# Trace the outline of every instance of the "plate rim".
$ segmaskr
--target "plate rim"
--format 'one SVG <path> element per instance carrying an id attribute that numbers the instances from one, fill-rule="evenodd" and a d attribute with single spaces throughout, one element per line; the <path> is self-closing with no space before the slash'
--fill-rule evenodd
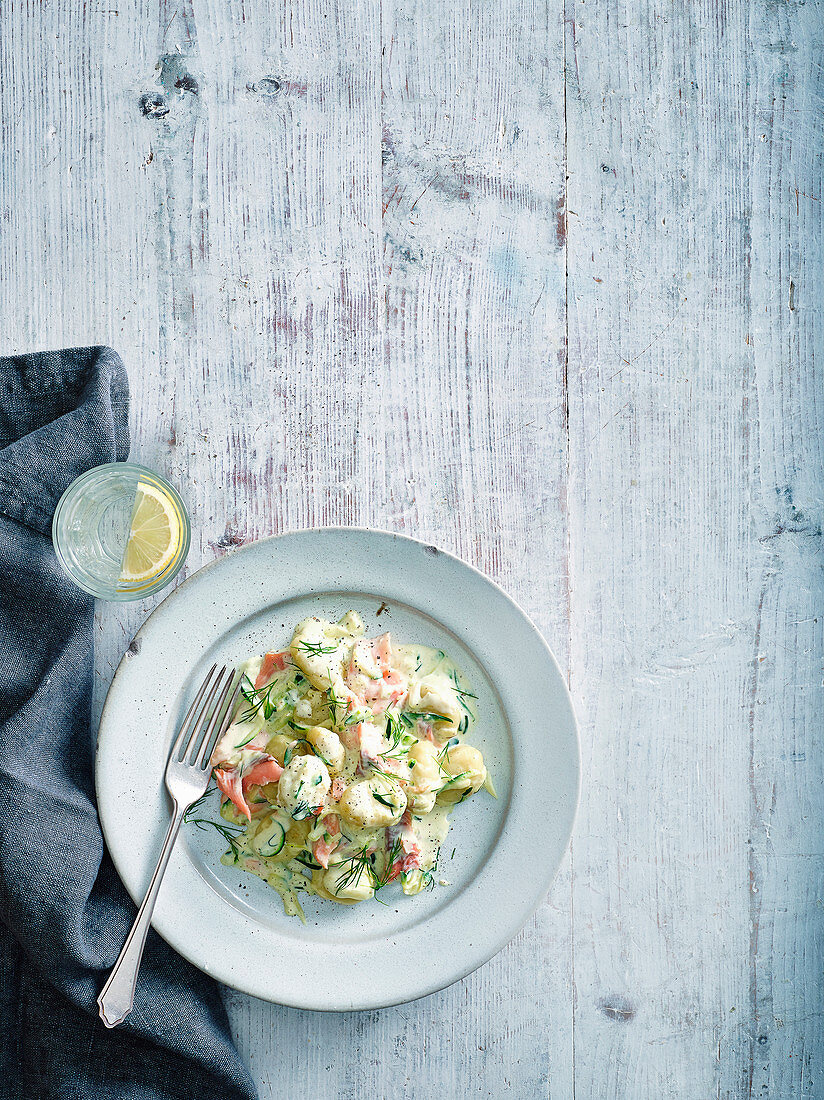
<path id="1" fill-rule="evenodd" d="M 150 627 L 157 613 L 172 606 L 191 581 L 201 578 L 227 561 L 263 545 L 303 536 L 345 535 L 375 537 L 408 543 L 435 557 L 442 555 L 454 565 L 469 571 L 481 582 L 492 587 L 520 616 L 557 672 L 570 720 L 573 746 L 574 787 L 563 847 L 542 878 L 544 884 L 534 903 L 521 915 L 516 928 L 509 924 L 480 961 L 473 960 L 467 965 L 451 970 L 446 981 L 431 983 L 410 993 L 377 1002 L 361 998 L 354 1004 L 349 1000 L 318 1005 L 298 996 L 288 1000 L 280 994 L 275 996 L 232 977 L 233 972 L 217 974 L 203 965 L 202 957 L 195 948 L 189 949 L 185 940 L 175 944 L 157 927 L 153 916 L 152 927 L 170 947 L 202 972 L 232 989 L 277 1004 L 305 1011 L 358 1011 L 393 1007 L 434 994 L 465 978 L 493 958 L 520 933 L 545 900 L 570 846 L 579 814 L 582 790 L 582 758 L 580 730 L 567 680 L 555 655 L 538 627 L 515 599 L 496 581 L 470 562 L 434 543 L 382 528 L 342 525 L 326 525 L 321 527 L 302 527 L 257 539 L 209 561 L 188 576 L 154 607 L 135 633 L 121 656 L 106 694 L 95 736 L 94 780 L 99 819 L 107 851 L 128 894 L 138 906 L 143 897 L 139 894 L 135 895 L 123 877 L 99 809 L 101 783 L 102 753 L 105 731 L 112 724 L 110 711 L 114 709 L 113 688 L 124 670 L 129 667 L 134 645 Z"/>

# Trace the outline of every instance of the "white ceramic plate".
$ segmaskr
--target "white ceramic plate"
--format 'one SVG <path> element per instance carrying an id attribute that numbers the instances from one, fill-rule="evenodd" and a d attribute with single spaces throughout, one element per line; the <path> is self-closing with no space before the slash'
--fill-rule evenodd
<path id="1" fill-rule="evenodd" d="M 399 640 L 420 642 L 447 650 L 469 678 L 478 696 L 479 720 L 471 739 L 482 751 L 499 794 L 497 801 L 484 792 L 456 808 L 437 874 L 450 884 L 406 898 L 396 883 L 380 892 L 387 905 L 372 901 L 348 907 L 303 895 L 307 924 L 285 916 L 279 896 L 257 878 L 218 862 L 225 846 L 217 832 L 185 826 L 169 864 L 154 914 L 153 927 L 183 956 L 224 983 L 258 997 L 299 1008 L 341 1010 L 383 1007 L 420 997 L 460 979 L 493 956 L 518 932 L 547 892 L 569 840 L 579 795 L 580 761 L 576 723 L 564 680 L 550 651 L 528 618 L 497 586 L 473 568 L 435 547 L 389 533 L 341 528 L 297 531 L 250 545 L 200 570 L 169 596 L 147 620 L 121 662 L 106 700 L 97 744 L 96 783 L 103 830 L 116 867 L 133 899 L 142 899 L 167 826 L 169 805 L 162 778 L 173 733 L 207 668 L 216 660 L 242 661 L 248 655 L 287 645 L 295 623 L 311 613 L 334 619 L 353 607 L 364 616 L 369 634 L 388 629 Z"/>

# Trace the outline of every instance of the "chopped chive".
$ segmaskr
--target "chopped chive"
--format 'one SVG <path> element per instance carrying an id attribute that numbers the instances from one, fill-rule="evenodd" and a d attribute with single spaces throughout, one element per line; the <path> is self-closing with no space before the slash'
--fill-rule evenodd
<path id="1" fill-rule="evenodd" d="M 397 806 L 393 801 L 370 788 L 373 798 L 380 803 L 394 811 L 397 811 Z"/>
<path id="2" fill-rule="evenodd" d="M 460 696 L 476 699 L 478 698 L 478 696 L 466 690 L 460 688 L 457 671 L 453 669 L 452 678 L 454 682 L 456 694 Z"/>
<path id="3" fill-rule="evenodd" d="M 431 712 L 403 712 L 411 715 L 412 722 L 419 720 L 422 720 L 430 722 L 449 722 L 452 720 L 447 716 Z"/>
<path id="4" fill-rule="evenodd" d="M 314 744 L 307 739 L 302 737 L 295 739 L 294 745 L 301 744 L 307 745 L 314 755 L 318 757 L 327 767 L 331 766 L 329 761 L 317 748 Z M 291 759 L 294 752 L 293 745 L 286 750 L 289 754 Z M 307 729 L 311 727 L 292 727 L 298 729 Z M 284 754 L 284 761 L 286 764 L 286 754 Z M 321 779 L 318 776 L 318 781 Z"/>

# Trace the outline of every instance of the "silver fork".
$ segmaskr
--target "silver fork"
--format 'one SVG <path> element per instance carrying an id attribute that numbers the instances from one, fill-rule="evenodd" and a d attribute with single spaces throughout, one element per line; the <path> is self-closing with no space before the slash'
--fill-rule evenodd
<path id="1" fill-rule="evenodd" d="M 165 870 L 186 811 L 206 790 L 210 778 L 209 758 L 213 747 L 228 727 L 240 687 L 238 682 L 227 707 L 226 702 L 232 690 L 236 670 L 228 666 L 222 667 L 215 677 L 217 665 L 213 665 L 198 691 L 183 721 L 169 757 L 165 773 L 165 784 L 173 802 L 173 814 L 149 888 L 121 952 L 98 998 L 100 1017 L 107 1027 L 112 1028 L 122 1023 L 132 1010 L 138 973 L 154 907 Z M 228 671 L 228 677 L 221 691 L 221 684 Z M 204 724 L 207 729 L 201 740 Z"/>

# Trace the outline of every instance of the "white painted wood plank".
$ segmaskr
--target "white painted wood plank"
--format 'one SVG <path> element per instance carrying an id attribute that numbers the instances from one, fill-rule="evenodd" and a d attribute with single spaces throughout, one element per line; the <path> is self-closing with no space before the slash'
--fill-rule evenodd
<path id="1" fill-rule="evenodd" d="M 821 871 L 814 819 L 822 755 L 809 736 L 820 706 L 821 635 L 812 606 L 822 607 L 821 557 L 784 561 L 795 537 L 811 547 L 821 503 L 821 430 L 812 396 L 820 403 L 820 374 L 795 350 L 787 372 L 787 343 L 802 336 L 809 352 L 820 352 L 820 306 L 809 304 L 804 316 L 788 316 L 789 268 L 802 266 L 789 205 L 794 178 L 818 196 L 821 166 L 811 155 L 812 104 L 820 101 L 815 56 L 821 13 L 792 5 L 693 5 L 669 7 L 666 16 L 634 1 L 578 2 L 567 5 L 570 394 L 570 518 L 572 557 L 572 679 L 584 727 L 586 794 L 575 846 L 576 1091 L 588 1097 L 811 1096 L 821 1089 Z M 768 515 L 792 526 L 794 492 L 807 536 L 781 533 L 771 560 L 758 540 Z M 797 93 L 799 106 L 773 114 L 786 84 Z M 820 213 L 807 214 L 808 235 L 820 247 Z M 787 749 L 798 745 L 807 756 L 803 780 Z M 783 791 L 784 834 L 773 820 Z M 793 172 L 783 171 L 791 147 Z"/>
<path id="2" fill-rule="evenodd" d="M 824 578 L 821 531 L 824 518 L 824 316 L 821 293 L 824 257 L 822 125 L 824 5 L 766 5 L 750 12 L 749 29 L 753 57 L 749 135 L 752 154 L 751 380 L 752 431 L 748 458 L 752 488 L 753 550 L 749 579 L 756 620 L 748 698 L 750 737 L 750 1036 L 748 1078 L 752 1096 L 814 1097 L 824 1091 L 824 845 L 824 748 L 822 742 L 824 627 Z"/>
<path id="3" fill-rule="evenodd" d="M 738 1095 L 746 1049 L 748 916 L 745 845 L 748 823 L 746 690 L 753 613 L 746 581 L 747 545 L 745 434 L 740 409 L 747 362 L 743 219 L 747 216 L 743 152 L 729 145 L 744 87 L 742 9 L 730 12 L 724 28 L 689 5 L 671 9 L 665 22 L 643 4 L 619 1 L 569 7 L 568 92 L 570 407 L 573 682 L 584 727 L 586 789 L 575 847 L 576 1088 L 586 1097 L 694 1097 Z"/>

